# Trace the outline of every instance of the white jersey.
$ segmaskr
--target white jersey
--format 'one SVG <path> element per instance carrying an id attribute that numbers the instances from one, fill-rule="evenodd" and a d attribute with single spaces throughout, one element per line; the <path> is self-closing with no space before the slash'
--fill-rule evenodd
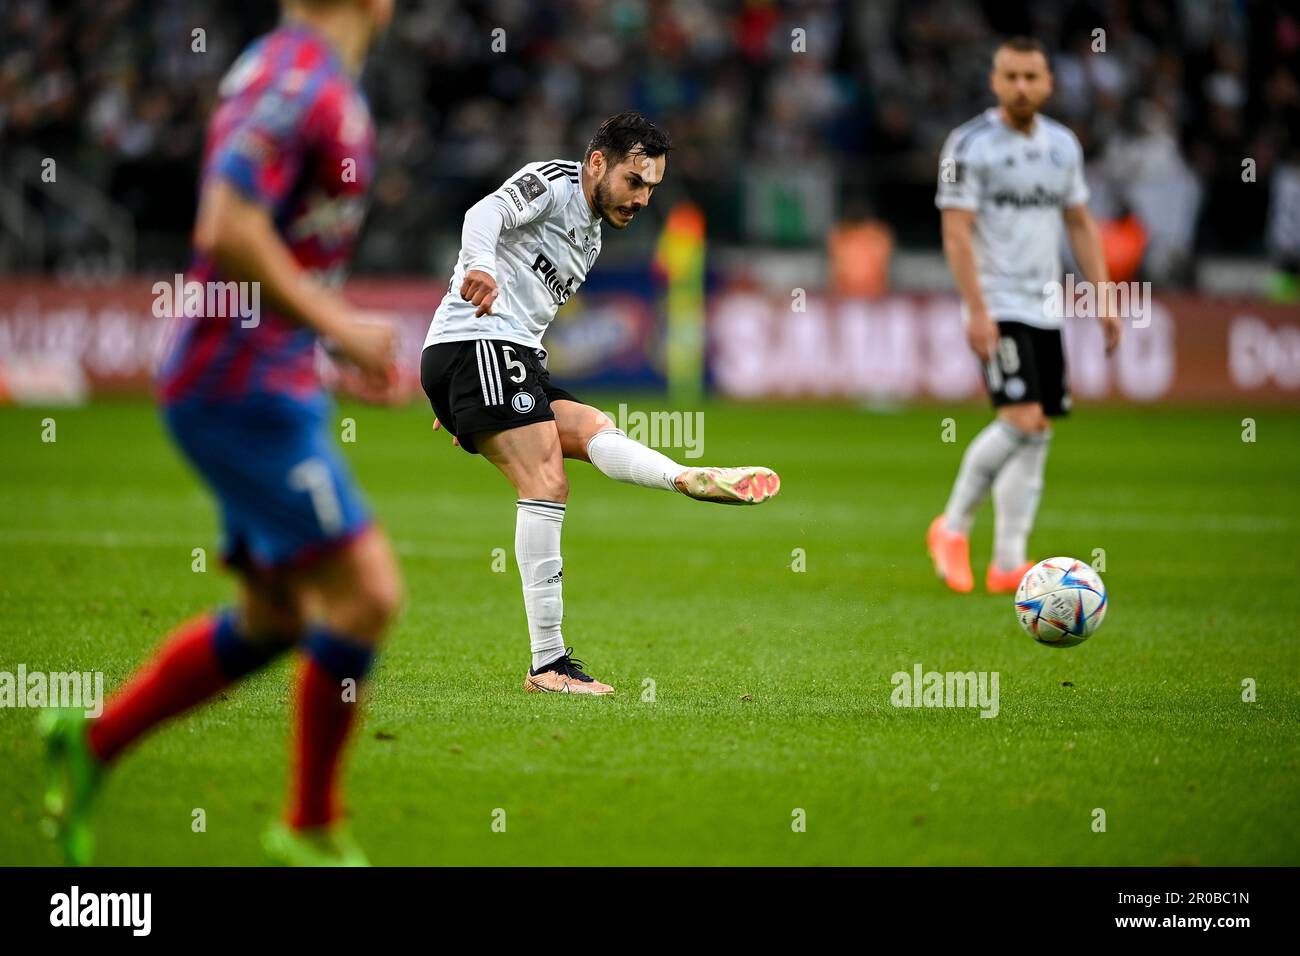
<path id="1" fill-rule="evenodd" d="M 583 195 L 579 162 L 554 161 L 527 164 L 466 213 L 460 253 L 447 291 L 433 317 L 424 345 L 480 339 L 500 339 L 536 348 L 560 306 L 581 286 L 601 250 L 601 220 Z M 490 314 L 475 318 L 476 306 L 462 299 L 459 291 L 467 271 L 479 270 L 493 276 L 499 290 Z"/>
<path id="2" fill-rule="evenodd" d="M 1083 172 L 1083 151 L 1075 135 L 1064 125 L 1038 114 L 1029 135 L 1018 132 L 1005 123 L 998 108 L 991 108 L 952 132 L 943 146 L 936 202 L 937 207 L 975 210 L 973 242 L 980 288 L 991 319 L 1016 321 L 1042 328 L 1060 328 L 1063 320 L 1054 306 L 1062 297 L 1048 295 L 1045 286 L 1062 281 L 1060 247 L 1063 235 L 1062 210 L 1087 203 L 1089 195 Z"/>

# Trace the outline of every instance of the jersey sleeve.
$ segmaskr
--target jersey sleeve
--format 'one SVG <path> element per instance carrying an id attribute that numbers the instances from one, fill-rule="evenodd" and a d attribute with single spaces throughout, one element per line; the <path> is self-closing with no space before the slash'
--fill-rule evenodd
<path id="1" fill-rule="evenodd" d="M 461 257 L 466 271 L 482 271 L 496 278 L 496 248 L 503 230 L 517 227 L 541 218 L 555 206 L 559 184 L 547 180 L 535 164 L 529 164 L 514 173 L 495 191 L 487 195 L 467 211 L 463 224 Z"/>
<path id="2" fill-rule="evenodd" d="M 1070 208 L 1086 204 L 1090 197 L 1090 191 L 1087 184 L 1084 169 L 1084 159 L 1082 146 L 1073 132 L 1067 132 L 1069 144 L 1069 153 L 1067 159 L 1069 166 L 1069 172 L 1064 203 L 1065 208 Z"/>
<path id="3" fill-rule="evenodd" d="M 554 207 L 557 197 L 559 183 L 547 180 L 540 172 L 536 164 L 529 164 L 514 173 L 491 195 L 500 200 L 505 228 L 514 228 L 543 217 Z"/>
<path id="4" fill-rule="evenodd" d="M 290 93 L 274 83 L 257 95 L 209 159 L 209 174 L 226 180 L 248 199 L 265 207 L 274 208 L 286 199 L 303 170 L 308 155 L 315 145 L 319 119 L 320 85 L 309 81 L 299 90 Z"/>
<path id="5" fill-rule="evenodd" d="M 946 140 L 941 151 L 935 205 L 941 209 L 964 209 L 973 211 L 978 209 L 983 180 L 983 169 L 976 160 L 976 154 L 969 143 L 964 143 L 955 130 Z"/>

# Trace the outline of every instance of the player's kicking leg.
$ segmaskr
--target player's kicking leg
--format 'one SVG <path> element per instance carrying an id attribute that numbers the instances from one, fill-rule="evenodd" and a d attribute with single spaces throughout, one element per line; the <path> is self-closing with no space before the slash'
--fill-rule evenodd
<path id="1" fill-rule="evenodd" d="M 563 597 L 563 564 L 561 552 L 561 535 L 568 494 L 559 434 L 554 421 L 543 421 L 505 430 L 477 434 L 473 437 L 478 451 L 498 468 L 512 484 L 517 492 L 516 557 L 521 577 L 533 661 L 524 682 L 525 691 L 599 695 L 613 694 L 614 689 L 584 673 L 582 662 L 573 658 L 562 637 Z"/>
<path id="2" fill-rule="evenodd" d="M 965 452 L 944 513 L 935 518 L 927 531 L 927 546 L 938 576 L 954 591 L 969 593 L 974 585 L 969 555 L 969 535 L 976 511 L 992 490 L 995 502 L 995 555 L 986 575 L 986 587 L 992 593 L 1012 593 L 1032 563 L 1026 561 L 1027 540 L 1041 494 L 1043 470 L 1051 425 L 1040 403 L 1026 402 L 999 406 L 996 418 L 973 439 Z"/>
<path id="3" fill-rule="evenodd" d="M 696 500 L 735 505 L 759 504 L 775 496 L 780 490 L 780 476 L 769 468 L 758 466 L 726 467 L 690 467 L 679 464 L 661 453 L 629 438 L 602 411 L 575 401 L 557 400 L 552 402 L 564 457 L 589 462 L 608 477 L 643 487 L 679 492 Z"/>

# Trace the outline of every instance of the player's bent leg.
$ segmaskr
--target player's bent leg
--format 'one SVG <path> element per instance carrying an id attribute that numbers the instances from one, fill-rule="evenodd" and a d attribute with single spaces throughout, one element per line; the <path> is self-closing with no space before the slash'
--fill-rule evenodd
<path id="1" fill-rule="evenodd" d="M 775 496 L 780 491 L 780 478 L 773 470 L 758 466 L 724 468 L 684 466 L 659 452 L 631 439 L 601 411 L 577 402 L 559 400 L 552 403 L 565 457 L 589 462 L 607 476 L 619 481 L 653 489 L 676 491 L 698 500 L 729 504 L 758 504 Z"/>
<path id="2" fill-rule="evenodd" d="M 1050 420 L 1038 402 L 1004 406 L 998 416 L 1025 433 L 1025 438 L 1000 471 L 993 485 L 995 524 L 993 556 L 986 573 L 986 590 L 995 594 L 1014 593 L 1022 577 L 1035 563 L 1027 558 L 1027 545 L 1042 492 L 1045 463 L 1051 437 Z"/>
<path id="3" fill-rule="evenodd" d="M 588 444 L 598 433 L 616 428 L 615 423 L 603 412 L 591 406 L 574 401 L 560 399 L 550 403 L 561 444 L 562 456 L 567 459 L 589 462 Z"/>
<path id="4" fill-rule="evenodd" d="M 112 761 L 149 730 L 203 702 L 227 686 L 260 669 L 293 644 L 300 634 L 300 625 L 267 626 L 268 621 L 296 620 L 278 608 L 269 619 L 266 610 L 276 599 L 264 596 L 248 598 L 245 607 L 201 614 L 175 629 L 148 663 L 106 702 L 102 716 L 91 723 L 86 734 L 93 753 L 105 764 Z M 256 617 L 249 619 L 244 615 L 249 608 Z"/>
<path id="5" fill-rule="evenodd" d="M 45 740 L 49 779 L 44 801 L 49 834 L 59 842 L 67 860 L 74 865 L 88 865 L 94 854 L 92 815 L 95 799 L 108 765 L 131 745 L 160 724 L 204 702 L 220 690 L 264 666 L 294 643 L 302 631 L 301 610 L 291 590 L 280 580 L 246 582 L 238 608 L 198 616 L 174 631 L 151 660 L 108 700 L 100 716 L 88 721 L 83 711 L 55 711 L 43 716 L 41 731 Z"/>

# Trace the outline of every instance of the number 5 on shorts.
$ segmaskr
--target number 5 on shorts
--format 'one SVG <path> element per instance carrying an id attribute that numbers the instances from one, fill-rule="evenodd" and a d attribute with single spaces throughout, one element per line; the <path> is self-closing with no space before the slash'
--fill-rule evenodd
<path id="1" fill-rule="evenodd" d="M 515 359 L 512 347 L 504 344 L 501 349 L 502 353 L 507 369 L 509 380 L 516 384 L 522 383 L 526 379 L 527 371 L 525 365 L 521 362 Z M 517 367 L 518 371 L 518 377 L 515 376 L 514 371 Z"/>

